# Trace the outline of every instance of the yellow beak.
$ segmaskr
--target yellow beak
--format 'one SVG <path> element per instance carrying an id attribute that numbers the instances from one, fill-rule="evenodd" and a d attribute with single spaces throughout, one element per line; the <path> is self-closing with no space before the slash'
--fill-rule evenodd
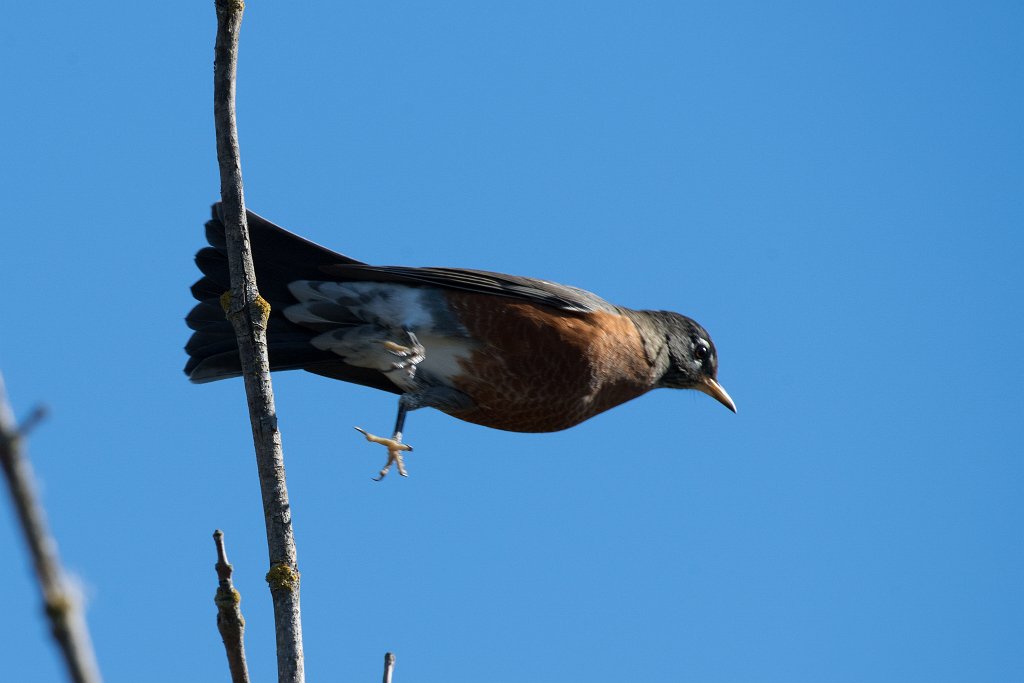
<path id="1" fill-rule="evenodd" d="M 705 378 L 703 383 L 698 385 L 694 388 L 710 396 L 718 401 L 733 412 L 736 413 L 737 409 L 734 402 L 724 388 L 716 381 L 710 378 Z"/>

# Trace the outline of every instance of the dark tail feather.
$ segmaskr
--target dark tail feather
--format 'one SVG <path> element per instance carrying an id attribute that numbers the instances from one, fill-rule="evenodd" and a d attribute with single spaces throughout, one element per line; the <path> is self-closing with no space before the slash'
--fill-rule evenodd
<path id="1" fill-rule="evenodd" d="M 258 287 L 262 296 L 272 304 L 276 301 L 293 301 L 286 285 L 292 281 L 306 279 L 311 280 L 328 279 L 323 270 L 327 266 L 342 264 L 365 265 L 360 262 L 309 241 L 278 226 L 252 212 L 246 213 Z M 230 288 L 226 248 L 225 229 L 220 215 L 221 203 L 212 206 L 212 219 L 206 223 L 206 237 L 210 247 L 203 248 L 196 254 L 196 263 L 204 277 L 193 285 L 192 292 L 196 299 L 201 301 L 218 297 Z"/>
<path id="2" fill-rule="evenodd" d="M 315 244 L 281 228 L 249 211 L 247 217 L 259 292 L 271 304 L 271 315 L 268 324 L 268 347 L 272 370 L 302 369 L 394 391 L 375 374 L 362 378 L 362 372 L 343 364 L 345 369 L 337 368 L 341 360 L 335 354 L 318 350 L 309 343 L 316 332 L 289 322 L 283 315 L 283 309 L 295 302 L 287 287 L 290 282 L 303 279 L 331 279 L 324 274 L 322 267 L 340 264 L 360 264 L 360 262 Z M 220 296 L 230 288 L 224 229 L 219 203 L 213 206 L 212 217 L 206 225 L 206 236 L 210 246 L 197 252 L 196 263 L 204 276 L 192 286 L 192 294 L 199 302 L 187 316 L 186 323 L 194 331 L 184 350 L 190 355 L 185 370 L 191 381 L 199 383 L 239 376 L 241 371 L 234 331 L 221 306 Z"/>

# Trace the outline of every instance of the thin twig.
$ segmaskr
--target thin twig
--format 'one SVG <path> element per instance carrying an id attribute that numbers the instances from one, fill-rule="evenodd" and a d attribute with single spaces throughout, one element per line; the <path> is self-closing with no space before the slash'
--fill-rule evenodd
<path id="1" fill-rule="evenodd" d="M 37 426 L 46 419 L 48 411 L 46 407 L 42 405 L 37 405 L 31 412 L 21 423 L 18 429 L 20 436 L 24 439 L 28 437 L 35 428 Z"/>
<path id="2" fill-rule="evenodd" d="M 387 652 L 384 658 L 385 664 L 384 668 L 383 683 L 392 683 L 392 676 L 395 663 L 395 656 L 392 652 Z"/>
<path id="3" fill-rule="evenodd" d="M 225 226 L 231 285 L 231 297 L 227 312 L 236 332 L 253 434 L 266 523 L 270 565 L 267 576 L 274 604 L 279 679 L 281 683 L 302 683 L 304 676 L 297 557 L 291 521 L 291 513 L 285 481 L 283 457 L 269 370 L 266 335 L 269 306 L 259 295 L 254 272 L 245 211 L 235 110 L 235 77 L 237 65 L 239 32 L 244 8 L 243 0 L 216 0 L 218 24 L 215 51 L 214 104 L 218 158 L 221 178 L 221 218 Z"/>
<path id="4" fill-rule="evenodd" d="M 241 596 L 233 585 L 232 579 L 233 567 L 228 561 L 222 531 L 218 529 L 213 534 L 217 550 L 218 560 L 215 566 L 218 578 L 218 588 L 214 599 L 218 609 L 217 623 L 227 655 L 232 683 L 249 683 L 244 644 L 244 636 L 245 622 L 240 609 Z"/>
<path id="5" fill-rule="evenodd" d="M 52 632 L 63 656 L 70 678 L 76 683 L 99 683 L 101 678 L 82 609 L 80 592 L 75 584 L 62 569 L 55 541 L 48 528 L 44 511 L 37 493 L 31 466 L 24 452 L 24 436 L 27 430 L 38 423 L 45 413 L 42 409 L 36 409 L 19 430 L 6 396 L 2 375 L 0 375 L 0 461 L 33 562 Z"/>

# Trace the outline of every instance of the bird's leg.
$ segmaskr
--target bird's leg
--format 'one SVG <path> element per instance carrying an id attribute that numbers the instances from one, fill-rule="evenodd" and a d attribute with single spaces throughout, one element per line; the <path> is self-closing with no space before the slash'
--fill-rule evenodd
<path id="1" fill-rule="evenodd" d="M 402 452 L 414 450 L 411 446 L 401 442 L 406 415 L 409 409 L 409 402 L 405 399 L 408 394 L 403 394 L 400 398 L 394 431 L 391 438 L 380 437 L 369 433 L 358 427 L 354 428 L 363 434 L 368 441 L 386 446 L 388 450 L 388 459 L 385 465 L 374 480 L 379 481 L 383 479 L 389 471 L 392 465 L 396 466 L 400 476 L 408 476 L 404 463 Z"/>
<path id="2" fill-rule="evenodd" d="M 379 481 L 385 477 L 393 463 L 401 476 L 407 476 L 402 455 L 402 451 L 412 451 L 412 447 L 401 442 L 403 428 L 406 414 L 409 409 L 408 403 L 403 400 L 407 394 L 403 394 L 400 398 L 395 427 L 391 438 L 378 437 L 358 427 L 354 428 L 364 435 L 368 441 L 385 445 L 388 450 L 388 460 L 375 481 Z M 399 372 L 407 382 L 415 378 L 416 366 L 424 360 L 424 348 L 419 343 L 414 333 L 409 330 L 403 330 L 405 340 L 408 345 L 398 343 L 390 339 L 384 340 L 381 344 L 392 358 L 390 372 Z"/>
<path id="3" fill-rule="evenodd" d="M 413 451 L 412 447 L 400 442 L 400 434 L 396 434 L 396 438 L 389 438 L 381 437 L 371 434 L 357 427 L 355 429 L 363 434 L 368 441 L 381 444 L 386 446 L 388 450 L 388 459 L 385 465 L 374 480 L 379 481 L 383 479 L 391 468 L 392 464 L 396 465 L 400 476 L 408 476 L 407 472 L 404 466 L 402 451 Z"/>
<path id="4" fill-rule="evenodd" d="M 419 392 L 405 393 L 400 396 L 394 431 L 391 438 L 380 437 L 369 433 L 359 427 L 355 427 L 368 441 L 386 446 L 388 450 L 388 461 L 374 480 L 379 481 L 385 477 L 393 464 L 401 476 L 408 476 L 404 466 L 402 452 L 414 450 L 411 446 L 402 442 L 402 434 L 407 413 L 421 407 L 433 407 L 445 410 L 454 410 L 463 409 L 473 406 L 472 402 L 465 394 L 448 387 L 433 387 Z"/>

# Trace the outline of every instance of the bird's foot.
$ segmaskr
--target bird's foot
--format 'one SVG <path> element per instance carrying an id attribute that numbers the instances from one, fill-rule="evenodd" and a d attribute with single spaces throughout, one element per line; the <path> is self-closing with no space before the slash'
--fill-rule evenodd
<path id="1" fill-rule="evenodd" d="M 408 476 L 407 472 L 405 468 L 402 453 L 404 451 L 411 451 L 414 449 L 409 445 L 401 442 L 401 435 L 397 434 L 392 438 L 380 437 L 369 433 L 358 427 L 354 428 L 364 435 L 367 441 L 384 445 L 388 451 L 388 459 L 385 465 L 374 480 L 379 481 L 383 479 L 389 471 L 392 465 L 396 465 L 399 475 L 404 477 Z"/>
<path id="2" fill-rule="evenodd" d="M 392 363 L 392 370 L 403 370 L 410 371 L 410 375 L 415 370 L 415 366 L 422 362 L 425 358 L 425 348 L 419 342 L 414 333 L 407 331 L 405 333 L 409 345 L 401 344 L 391 340 L 386 340 L 382 342 L 382 346 L 396 359 Z"/>

